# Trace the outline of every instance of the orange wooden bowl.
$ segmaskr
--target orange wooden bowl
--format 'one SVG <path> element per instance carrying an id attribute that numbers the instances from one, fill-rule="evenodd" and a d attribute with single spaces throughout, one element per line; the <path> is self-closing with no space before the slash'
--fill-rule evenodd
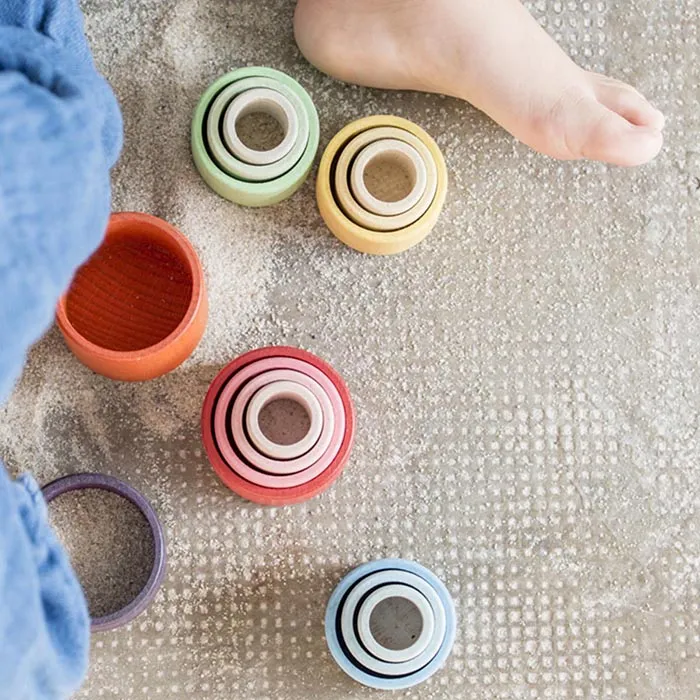
<path id="1" fill-rule="evenodd" d="M 57 322 L 67 344 L 80 361 L 97 373 L 117 380 L 142 381 L 160 376 L 179 366 L 193 351 L 201 340 L 207 322 L 208 304 L 201 264 L 191 243 L 176 229 L 165 221 L 148 214 L 125 212 L 111 215 L 104 243 L 78 271 L 68 291 L 58 303 Z"/>

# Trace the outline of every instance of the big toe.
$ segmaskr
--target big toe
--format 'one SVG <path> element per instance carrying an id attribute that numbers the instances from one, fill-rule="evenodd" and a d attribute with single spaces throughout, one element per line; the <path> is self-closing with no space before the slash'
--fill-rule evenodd
<path id="1" fill-rule="evenodd" d="M 633 124 L 639 126 L 647 126 L 660 130 L 664 128 L 665 118 L 663 114 L 646 100 L 644 96 L 631 86 L 613 79 L 602 76 L 594 87 L 595 93 L 601 103 Z"/>
<path id="2" fill-rule="evenodd" d="M 602 161 L 621 166 L 637 166 L 652 160 L 659 152 L 664 141 L 661 130 L 662 122 L 631 97 L 619 98 L 618 106 L 622 113 L 595 100 L 588 100 L 578 117 L 586 124 L 580 131 L 580 140 L 577 147 L 581 157 Z M 628 100 L 623 111 L 621 99 Z"/>

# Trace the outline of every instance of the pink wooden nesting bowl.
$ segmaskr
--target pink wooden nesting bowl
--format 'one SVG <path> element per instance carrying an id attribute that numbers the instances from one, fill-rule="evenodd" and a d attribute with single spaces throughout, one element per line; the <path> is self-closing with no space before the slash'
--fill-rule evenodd
<path id="1" fill-rule="evenodd" d="M 339 476 L 348 460 L 354 438 L 355 424 L 354 408 L 346 384 L 332 367 L 311 353 L 293 347 L 267 347 L 246 353 L 227 365 L 214 380 L 207 393 L 202 412 L 202 433 L 205 450 L 216 473 L 229 488 L 246 499 L 265 505 L 289 505 L 307 500 L 327 489 Z M 241 450 L 241 437 L 248 395 L 252 396 L 258 388 L 276 379 L 279 373 L 291 372 L 304 374 L 311 381 L 326 393 L 333 417 L 328 447 L 320 450 L 310 465 L 300 459 L 295 472 L 289 464 L 281 471 L 278 465 L 261 453 L 251 454 L 256 449 L 249 443 Z M 244 399 L 236 404 L 236 400 L 245 390 Z"/>

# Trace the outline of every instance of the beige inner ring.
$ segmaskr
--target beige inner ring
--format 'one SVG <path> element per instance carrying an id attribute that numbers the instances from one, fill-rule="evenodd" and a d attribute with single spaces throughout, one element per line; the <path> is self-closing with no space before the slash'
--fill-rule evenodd
<path id="1" fill-rule="evenodd" d="M 411 225 L 420 219 L 427 211 L 432 203 L 437 191 L 437 166 L 427 146 L 416 135 L 397 127 L 373 127 L 354 136 L 340 150 L 331 184 L 332 192 L 336 203 L 343 213 L 357 225 L 371 231 L 388 232 L 398 231 Z M 425 192 L 417 204 L 407 212 L 396 216 L 381 216 L 363 209 L 356 201 L 350 190 L 349 181 L 349 169 L 356 155 L 367 145 L 382 138 L 395 139 L 403 141 L 414 147 L 426 164 L 427 184 Z"/>
<path id="2" fill-rule="evenodd" d="M 364 147 L 353 162 L 350 173 L 350 185 L 352 193 L 359 205 L 368 211 L 383 216 L 393 216 L 402 214 L 413 208 L 421 199 L 427 186 L 427 169 L 425 163 L 416 149 L 404 141 L 396 139 L 380 139 Z M 373 171 L 378 176 L 373 184 L 380 186 L 373 192 L 369 182 Z M 397 175 L 402 175 L 401 180 L 397 182 Z"/>

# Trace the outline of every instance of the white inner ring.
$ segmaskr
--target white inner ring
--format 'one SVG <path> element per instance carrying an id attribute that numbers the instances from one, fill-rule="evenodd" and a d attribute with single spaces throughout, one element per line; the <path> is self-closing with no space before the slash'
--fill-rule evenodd
<path id="1" fill-rule="evenodd" d="M 402 584 L 389 584 L 378 589 L 369 595 L 361 605 L 358 613 L 357 622 L 358 634 L 361 642 L 370 653 L 381 660 L 393 663 L 398 663 L 411 660 L 424 651 L 434 634 L 435 618 L 433 611 L 428 601 L 423 594 L 413 587 Z M 399 649 L 393 649 L 383 646 L 372 633 L 370 623 L 372 615 L 378 605 L 391 598 L 399 598 L 407 600 L 417 608 L 421 618 L 421 630 L 418 636 L 409 646 Z"/>
<path id="2" fill-rule="evenodd" d="M 319 440 L 323 426 L 323 412 L 319 401 L 311 391 L 302 385 L 292 381 L 283 380 L 271 382 L 257 391 L 251 399 L 246 409 L 246 427 L 252 443 L 260 452 L 273 459 L 288 460 L 297 458 L 309 452 Z M 308 414 L 310 421 L 310 428 L 301 440 L 287 445 L 277 444 L 264 435 L 259 422 L 261 412 L 265 406 L 272 402 L 281 399 L 290 399 L 302 406 Z"/>
<path id="3" fill-rule="evenodd" d="M 269 88 L 253 88 L 242 93 L 233 99 L 225 111 L 222 128 L 225 145 L 234 156 L 251 165 L 267 165 L 277 162 L 290 152 L 298 136 L 299 130 L 298 116 L 291 102 L 282 94 Z M 272 116 L 280 125 L 284 132 L 283 140 L 274 148 L 267 150 L 256 150 L 245 145 L 238 135 L 237 124 L 242 117 L 254 113 L 263 113 Z"/>
<path id="4" fill-rule="evenodd" d="M 380 139 L 371 143 L 362 149 L 351 166 L 350 177 L 350 184 L 353 196 L 361 207 L 368 211 L 381 216 L 393 216 L 403 214 L 417 204 L 425 192 L 427 185 L 427 171 L 424 161 L 416 149 L 409 144 L 398 139 Z M 407 171 L 412 181 L 412 189 L 405 197 L 396 201 L 387 201 L 379 199 L 370 193 L 365 182 L 365 175 L 368 164 L 380 158 L 395 161 L 401 169 Z"/>
<path id="5" fill-rule="evenodd" d="M 327 466 L 327 462 L 324 458 L 328 449 L 338 450 L 342 441 L 336 440 L 336 429 L 340 430 L 345 428 L 345 416 L 343 404 L 337 389 L 332 383 L 323 387 L 318 379 L 305 372 L 303 360 L 288 360 L 292 364 L 282 369 L 265 370 L 248 378 L 239 388 L 234 400 L 229 421 L 234 437 L 240 432 L 240 436 L 235 444 L 246 462 L 254 469 L 284 478 L 306 470 L 310 479 L 322 472 L 316 470 L 320 462 L 323 471 Z M 289 380 L 305 386 L 315 395 L 321 405 L 323 414 L 323 429 L 318 441 L 310 451 L 297 459 L 289 460 L 277 460 L 266 457 L 253 446 L 245 430 L 245 416 L 247 407 L 256 391 L 270 383 L 283 380 Z"/>
<path id="6" fill-rule="evenodd" d="M 409 675 L 416 672 L 428 664 L 436 656 L 442 645 L 446 634 L 446 612 L 438 594 L 430 584 L 418 575 L 398 569 L 390 569 L 371 574 L 357 583 L 351 590 L 344 602 L 340 614 L 342 640 L 346 646 L 351 657 L 356 663 L 374 673 L 394 677 Z M 423 652 L 408 661 L 397 663 L 385 662 L 368 653 L 357 638 L 354 627 L 354 619 L 358 604 L 362 598 L 375 588 L 396 583 L 402 583 L 417 589 L 428 600 L 435 618 L 435 628 L 432 636 Z"/>

